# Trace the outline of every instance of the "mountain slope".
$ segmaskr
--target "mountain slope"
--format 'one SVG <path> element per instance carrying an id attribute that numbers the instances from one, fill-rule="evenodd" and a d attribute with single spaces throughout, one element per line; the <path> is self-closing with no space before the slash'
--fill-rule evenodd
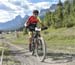
<path id="1" fill-rule="evenodd" d="M 16 18 L 12 20 L 5 23 L 0 23 L 0 30 L 3 31 L 15 30 L 19 29 L 24 26 L 24 24 L 28 17 L 27 15 L 23 17 L 25 18 L 22 18 L 19 14 L 17 17 L 16 15 Z"/>

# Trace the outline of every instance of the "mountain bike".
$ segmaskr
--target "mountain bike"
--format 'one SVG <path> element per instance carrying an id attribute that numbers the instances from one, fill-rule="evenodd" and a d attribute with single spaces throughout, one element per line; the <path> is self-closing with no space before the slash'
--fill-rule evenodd
<path id="1" fill-rule="evenodd" d="M 46 56 L 46 44 L 43 38 L 40 34 L 40 31 L 43 30 L 45 30 L 37 27 L 35 28 L 35 32 L 33 32 L 32 41 L 31 47 L 32 51 L 32 55 L 35 55 L 39 61 L 43 62 L 45 60 Z"/>

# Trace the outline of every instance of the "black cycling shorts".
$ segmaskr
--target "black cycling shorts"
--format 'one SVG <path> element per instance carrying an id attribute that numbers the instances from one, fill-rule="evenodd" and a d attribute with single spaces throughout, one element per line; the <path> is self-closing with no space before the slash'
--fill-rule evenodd
<path id="1" fill-rule="evenodd" d="M 35 27 L 37 27 L 37 24 L 30 24 L 28 27 L 29 31 L 35 31 Z"/>

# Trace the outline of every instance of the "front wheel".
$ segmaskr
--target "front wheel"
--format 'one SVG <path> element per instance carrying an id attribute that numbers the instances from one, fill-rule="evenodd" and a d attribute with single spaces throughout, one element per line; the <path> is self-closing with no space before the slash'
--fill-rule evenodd
<path id="1" fill-rule="evenodd" d="M 36 49 L 35 48 L 36 55 L 39 61 L 43 62 L 45 60 L 46 56 L 46 44 L 42 37 L 38 39 L 37 38 L 37 42 L 36 40 L 37 44 Z"/>

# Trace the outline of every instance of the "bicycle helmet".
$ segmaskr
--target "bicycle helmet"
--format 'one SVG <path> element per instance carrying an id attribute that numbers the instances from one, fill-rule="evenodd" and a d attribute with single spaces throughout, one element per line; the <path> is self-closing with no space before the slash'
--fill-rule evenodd
<path id="1" fill-rule="evenodd" d="M 39 14 L 39 11 L 38 10 L 34 10 L 33 13 L 35 14 Z"/>

